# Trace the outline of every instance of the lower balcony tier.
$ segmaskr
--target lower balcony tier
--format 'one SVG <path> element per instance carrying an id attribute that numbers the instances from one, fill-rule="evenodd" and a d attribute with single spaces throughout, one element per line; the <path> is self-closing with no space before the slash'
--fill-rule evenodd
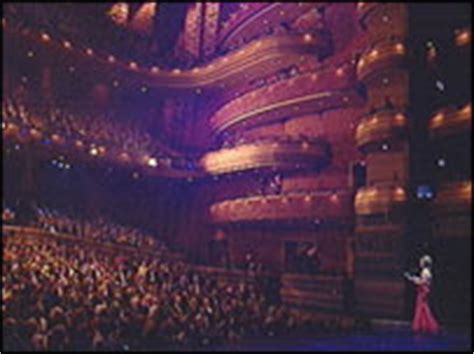
<path id="1" fill-rule="evenodd" d="M 325 141 L 318 139 L 300 139 L 282 136 L 279 137 L 263 138 L 230 148 L 226 148 L 208 153 L 201 159 L 200 164 L 205 172 L 215 175 L 247 171 L 256 169 L 271 168 L 276 171 L 280 171 L 321 168 L 327 165 L 331 159 L 331 152 L 330 145 Z"/>
<path id="2" fill-rule="evenodd" d="M 231 113 L 217 117 L 211 117 L 210 121 L 213 131 L 217 135 L 227 132 L 235 131 L 239 128 L 243 129 L 247 129 L 279 121 L 289 117 L 306 115 L 308 114 L 327 111 L 332 109 L 352 107 L 361 105 L 365 102 L 360 91 L 355 87 L 349 87 L 330 91 L 323 91 L 310 93 L 299 96 L 281 100 L 272 103 L 259 106 L 254 109 Z"/>
<path id="3" fill-rule="evenodd" d="M 303 221 L 312 220 L 316 223 L 327 220 L 339 220 L 342 224 L 349 223 L 353 215 L 352 206 L 352 196 L 347 190 L 341 191 L 314 191 L 246 197 L 215 203 L 210 208 L 210 216 L 211 222 L 216 223 L 259 222 L 272 221 L 299 220 Z"/>
<path id="4" fill-rule="evenodd" d="M 407 194 L 405 189 L 401 186 L 372 186 L 370 187 L 364 187 L 359 189 L 355 198 L 355 213 L 357 216 L 362 215 L 374 215 L 384 213 L 396 213 L 404 208 L 407 202 Z"/>

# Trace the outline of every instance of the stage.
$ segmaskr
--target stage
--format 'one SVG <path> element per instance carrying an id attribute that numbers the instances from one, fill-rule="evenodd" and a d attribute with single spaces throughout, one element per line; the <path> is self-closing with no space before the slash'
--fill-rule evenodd
<path id="1" fill-rule="evenodd" d="M 239 344 L 202 348 L 202 351 L 317 351 L 449 351 L 461 351 L 472 350 L 471 336 L 469 331 L 455 331 L 442 334 L 438 336 L 415 336 L 410 331 L 404 330 L 399 330 L 395 331 L 384 331 L 362 332 L 350 334 L 327 336 L 308 338 L 273 338 L 271 337 L 259 340 L 251 340 L 245 341 Z"/>

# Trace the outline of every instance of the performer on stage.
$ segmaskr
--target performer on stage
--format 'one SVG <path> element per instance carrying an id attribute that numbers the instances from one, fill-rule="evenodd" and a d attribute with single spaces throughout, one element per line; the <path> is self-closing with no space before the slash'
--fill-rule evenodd
<path id="1" fill-rule="evenodd" d="M 417 285 L 417 292 L 415 312 L 412 324 L 413 331 L 417 333 L 427 333 L 434 334 L 439 333 L 440 327 L 437 321 L 431 311 L 429 304 L 429 298 L 432 276 L 430 269 L 432 265 L 432 259 L 428 254 L 420 258 L 419 264 L 421 269 L 420 276 L 414 276 L 404 272 L 405 278 Z"/>

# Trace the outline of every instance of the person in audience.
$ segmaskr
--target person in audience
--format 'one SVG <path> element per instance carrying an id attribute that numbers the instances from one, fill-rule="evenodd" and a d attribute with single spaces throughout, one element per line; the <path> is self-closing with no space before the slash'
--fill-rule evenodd
<path id="1" fill-rule="evenodd" d="M 6 239 L 3 257 L 3 295 L 4 341 L 7 350 L 137 350 L 150 349 L 173 345 L 193 347 L 236 341 L 240 338 L 253 335 L 276 335 L 288 328 L 286 309 L 279 305 L 270 305 L 261 284 L 243 278 L 236 286 L 229 281 L 218 281 L 216 276 L 194 270 L 193 266 L 179 261 L 172 262 L 159 258 L 134 254 L 125 255 L 124 251 L 109 251 L 90 245 L 72 243 L 53 237 L 15 237 Z"/>

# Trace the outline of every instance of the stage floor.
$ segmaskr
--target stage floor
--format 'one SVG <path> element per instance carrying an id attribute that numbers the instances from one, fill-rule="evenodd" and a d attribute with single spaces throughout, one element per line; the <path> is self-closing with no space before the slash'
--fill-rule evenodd
<path id="1" fill-rule="evenodd" d="M 402 331 L 380 331 L 369 333 L 346 334 L 345 335 L 315 338 L 267 338 L 260 340 L 247 341 L 239 344 L 220 346 L 212 348 L 207 348 L 206 351 L 211 351 L 215 350 L 224 351 L 465 351 L 472 351 L 471 333 L 467 332 L 446 333 L 438 336 L 415 336 L 409 331 Z"/>

